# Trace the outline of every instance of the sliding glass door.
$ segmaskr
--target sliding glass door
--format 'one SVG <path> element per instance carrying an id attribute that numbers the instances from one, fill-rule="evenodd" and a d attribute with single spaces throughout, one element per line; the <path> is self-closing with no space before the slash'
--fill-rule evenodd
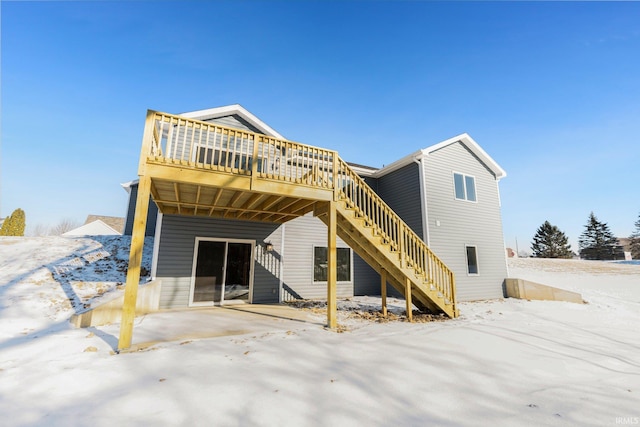
<path id="1" fill-rule="evenodd" d="M 196 242 L 190 301 L 190 305 L 194 306 L 213 305 L 221 305 L 227 302 L 250 302 L 250 296 L 252 279 L 253 253 L 254 242 L 250 241 L 228 240 L 220 240 L 197 238 Z"/>

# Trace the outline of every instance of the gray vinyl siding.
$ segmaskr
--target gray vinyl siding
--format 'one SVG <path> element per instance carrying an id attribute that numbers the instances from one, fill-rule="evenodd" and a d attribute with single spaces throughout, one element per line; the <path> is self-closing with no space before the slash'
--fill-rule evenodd
<path id="1" fill-rule="evenodd" d="M 417 165 L 410 165 L 379 178 L 363 177 L 364 181 L 397 213 L 422 237 L 421 230 L 422 230 L 421 207 L 420 203 L 415 204 L 415 200 L 420 201 L 420 186 Z M 367 262 L 354 253 L 354 295 L 361 295 L 376 296 L 381 295 L 380 276 Z M 388 284 L 387 290 L 389 296 L 398 297 L 402 295 Z"/>
<path id="2" fill-rule="evenodd" d="M 458 297 L 459 301 L 498 298 L 503 297 L 502 284 L 507 274 L 498 188 L 495 176 L 476 156 L 461 143 L 457 142 L 431 153 L 423 159 L 428 218 L 429 241 L 432 249 L 455 273 Z M 477 202 L 455 200 L 453 172 L 474 176 L 476 189 Z M 479 275 L 468 275 L 465 245 L 476 246 L 478 259 Z"/>
<path id="3" fill-rule="evenodd" d="M 363 296 L 361 295 L 372 296 L 377 296 L 381 294 L 380 283 L 380 276 L 370 265 L 354 252 L 353 261 L 354 259 L 354 276 L 354 289 L 353 291 L 354 295 Z M 378 178 L 368 177 L 362 177 L 365 182 L 372 188 L 374 192 L 378 193 Z"/>
<path id="4" fill-rule="evenodd" d="M 422 220 L 422 209 L 419 167 L 417 163 L 412 163 L 378 178 L 377 183 L 377 191 L 380 196 L 409 226 L 419 237 L 424 238 Z"/>
<path id="5" fill-rule="evenodd" d="M 365 295 L 369 296 L 376 295 L 376 296 L 381 294 L 380 283 L 380 275 L 365 261 L 361 257 L 354 253 L 354 295 L 360 296 Z"/>
<path id="6" fill-rule="evenodd" d="M 130 186 L 130 191 L 129 200 L 123 235 L 131 235 L 135 213 L 135 209 L 137 200 L 138 188 L 138 184 L 134 184 Z M 147 236 L 154 236 L 155 232 L 158 209 L 156 204 L 155 204 L 150 197 L 149 202 L 148 213 L 145 234 Z"/>
<path id="7" fill-rule="evenodd" d="M 206 218 L 187 216 L 164 215 L 161 228 L 156 277 L 162 281 L 160 308 L 170 308 L 187 307 L 189 303 L 193 259 L 196 237 L 206 237 L 224 239 L 238 239 L 255 240 L 257 246 L 254 250 L 254 273 L 252 299 L 252 303 L 277 303 L 281 269 L 281 233 L 280 224 Z M 275 249 L 271 252 L 266 252 L 262 249 L 264 242 L 271 242 Z"/>
<path id="8" fill-rule="evenodd" d="M 298 298 L 311 299 L 327 299 L 327 289 L 326 282 L 313 282 L 313 247 L 318 246 L 327 247 L 327 228 L 325 224 L 310 214 L 304 216 L 288 222 L 285 225 L 284 274 L 284 281 L 283 288 L 292 290 L 296 293 Z M 353 296 L 353 281 L 337 283 L 337 296 L 341 298 Z M 338 238 L 337 243 L 338 247 L 348 248 L 348 245 Z M 354 266 L 352 260 L 352 279 Z"/>
<path id="9" fill-rule="evenodd" d="M 374 192 L 378 193 L 378 180 L 377 178 L 369 177 L 361 177 L 365 182 L 368 186 L 372 188 Z"/>

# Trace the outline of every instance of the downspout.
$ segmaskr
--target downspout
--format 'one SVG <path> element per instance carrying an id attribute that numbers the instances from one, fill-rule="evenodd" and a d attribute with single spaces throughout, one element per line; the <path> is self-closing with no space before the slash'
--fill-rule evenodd
<path id="1" fill-rule="evenodd" d="M 500 220 L 502 235 L 503 233 L 503 251 L 507 276 L 508 277 L 510 276 L 508 258 L 507 260 L 506 243 L 504 237 L 504 232 L 502 224 L 501 201 L 500 191 L 499 186 L 499 179 L 500 178 L 496 177 L 496 188 L 498 200 L 498 204 L 500 217 L 501 221 Z M 515 255 L 518 256 L 518 254 Z"/>
<path id="2" fill-rule="evenodd" d="M 156 278 L 158 259 L 158 255 L 159 249 L 162 224 L 163 214 L 158 210 L 157 214 L 155 234 L 154 237 L 154 241 L 152 258 L 151 275 L 151 280 L 155 280 Z"/>
<path id="3" fill-rule="evenodd" d="M 423 232 L 423 239 L 429 248 L 430 246 L 430 237 L 428 216 L 426 190 L 423 164 L 424 152 L 420 155 L 414 158 L 414 162 L 418 165 L 419 169 L 419 176 L 420 190 L 421 204 L 423 212 L 423 215 L 421 215 Z"/>

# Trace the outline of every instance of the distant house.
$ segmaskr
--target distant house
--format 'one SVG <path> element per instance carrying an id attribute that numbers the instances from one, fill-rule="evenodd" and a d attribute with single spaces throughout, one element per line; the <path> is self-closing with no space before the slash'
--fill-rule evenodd
<path id="1" fill-rule="evenodd" d="M 140 176 L 151 180 L 145 235 L 155 235 L 152 276 L 161 280 L 160 308 L 190 307 L 234 302 L 275 303 L 294 298 L 322 298 L 327 296 L 327 229 L 332 229 L 329 203 L 337 205 L 337 296 L 380 295 L 382 276 L 396 289 L 397 294 L 415 293 L 414 301 L 417 306 L 445 310 L 449 315 L 456 316 L 455 302 L 503 297 L 502 284 L 507 275 L 498 183 L 507 173 L 466 133 L 414 152 L 381 168 L 342 162 L 335 152 L 286 141 L 283 136 L 238 104 L 176 115 L 149 112 L 144 144 L 150 155 L 141 159 Z M 130 195 L 124 234 L 132 234 L 139 183 L 138 179 L 122 185 Z M 396 155 L 391 137 L 388 155 Z"/>
<path id="2" fill-rule="evenodd" d="M 632 260 L 631 245 L 631 240 L 628 238 L 618 238 L 618 242 L 623 251 L 625 260 Z"/>
<path id="3" fill-rule="evenodd" d="M 125 218 L 121 217 L 103 216 L 93 215 L 89 215 L 83 225 L 62 234 L 62 236 L 102 235 L 119 235 L 123 234 L 125 221 Z"/>

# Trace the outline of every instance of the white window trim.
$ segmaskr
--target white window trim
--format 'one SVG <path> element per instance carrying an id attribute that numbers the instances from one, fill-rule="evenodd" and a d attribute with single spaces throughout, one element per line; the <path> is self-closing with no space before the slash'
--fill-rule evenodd
<path id="1" fill-rule="evenodd" d="M 312 284 L 327 284 L 329 281 L 316 281 L 315 278 L 314 272 L 315 252 L 315 248 L 318 247 L 329 248 L 325 245 L 312 245 L 312 250 L 311 255 L 312 261 L 311 268 L 311 280 Z M 335 249 L 348 249 L 350 252 L 350 276 L 349 280 L 345 281 L 336 281 L 337 284 L 352 284 L 353 282 L 354 269 L 353 258 L 353 252 L 352 248 L 339 246 Z"/>
<path id="2" fill-rule="evenodd" d="M 477 245 L 467 244 L 465 244 L 464 247 L 466 263 L 466 266 L 467 276 L 479 276 L 480 274 L 479 256 L 478 249 Z M 477 273 L 470 273 L 469 270 L 469 261 L 467 252 L 467 248 L 474 248 L 476 257 L 476 263 Z"/>
<path id="3" fill-rule="evenodd" d="M 212 241 L 230 243 L 243 243 L 251 245 L 251 253 L 250 257 L 252 261 L 250 266 L 249 289 L 249 294 L 248 303 L 252 303 L 254 280 L 255 254 L 256 244 L 255 240 L 201 237 L 196 236 L 194 246 L 191 277 L 190 282 L 189 300 L 188 305 L 190 307 L 215 306 L 215 302 L 198 302 L 194 303 L 193 299 L 195 287 L 195 276 L 199 243 L 202 241 Z M 220 306 L 224 306 L 224 291 L 221 297 Z M 226 250 L 223 268 L 226 272 Z"/>
<path id="4" fill-rule="evenodd" d="M 462 172 L 452 171 L 452 175 L 453 190 L 454 200 L 466 202 L 471 203 L 478 203 L 478 189 L 476 176 L 468 174 Z M 463 181 L 465 198 L 463 199 L 456 197 L 455 176 L 457 174 L 463 176 Z M 475 201 L 467 199 L 466 181 L 465 178 L 470 177 L 474 179 L 475 195 Z"/>

